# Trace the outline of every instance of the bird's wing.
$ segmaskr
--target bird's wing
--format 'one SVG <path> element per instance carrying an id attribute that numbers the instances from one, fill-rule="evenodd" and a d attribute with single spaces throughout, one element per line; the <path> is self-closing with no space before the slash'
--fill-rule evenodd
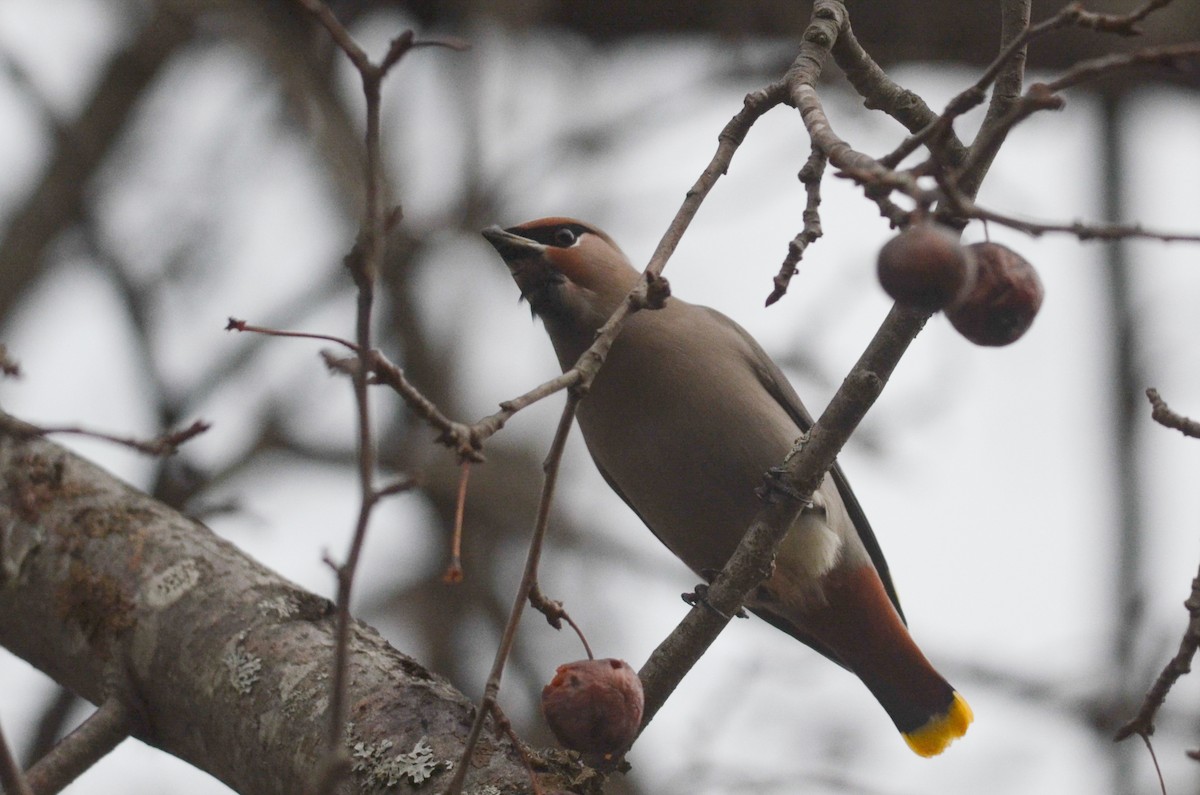
<path id="1" fill-rule="evenodd" d="M 750 607 L 749 609 L 766 622 L 803 643 L 830 660 L 843 667 L 848 667 L 833 650 L 783 617 L 767 609 Z M 651 524 L 638 511 L 632 501 L 628 499 L 616 482 L 594 457 L 593 461 L 601 475 L 611 488 L 641 520 L 644 525 L 666 546 L 664 539 L 656 532 Z M 885 585 L 891 587 L 884 571 L 883 577 Z M 701 574 L 707 581 L 707 576 Z"/>
<path id="2" fill-rule="evenodd" d="M 718 311 L 706 308 L 718 321 L 730 326 L 739 334 L 746 344 L 750 358 L 749 363 L 763 386 L 787 412 L 802 432 L 806 432 L 814 425 L 814 420 L 802 403 L 787 378 L 751 335 L 739 325 Z M 830 471 L 850 517 L 892 603 L 903 621 L 907 623 L 882 550 L 863 511 L 839 465 L 835 462 Z M 781 626 L 778 621 L 767 618 L 772 623 Z M 813 646 L 811 640 L 801 639 Z M 788 629 L 793 635 L 795 629 Z"/>

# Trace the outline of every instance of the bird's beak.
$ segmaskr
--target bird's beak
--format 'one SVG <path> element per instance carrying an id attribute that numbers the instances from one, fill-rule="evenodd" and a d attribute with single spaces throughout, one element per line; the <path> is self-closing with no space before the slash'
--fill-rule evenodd
<path id="1" fill-rule="evenodd" d="M 559 289 L 565 282 L 565 277 L 552 266 L 546 255 L 546 246 L 534 240 L 497 226 L 491 226 L 481 231 L 482 235 L 495 249 L 504 261 L 521 292 L 522 299 L 528 300 L 534 315 L 543 315 L 554 310 L 560 300 Z"/>
<path id="2" fill-rule="evenodd" d="M 540 243 L 494 225 L 482 230 L 482 235 L 508 264 L 522 259 L 540 258 L 546 246 Z"/>

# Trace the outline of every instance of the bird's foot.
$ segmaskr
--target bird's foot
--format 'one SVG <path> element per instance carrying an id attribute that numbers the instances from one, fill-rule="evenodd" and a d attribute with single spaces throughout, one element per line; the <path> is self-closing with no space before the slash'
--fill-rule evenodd
<path id="1" fill-rule="evenodd" d="M 682 600 L 691 607 L 701 605 L 728 621 L 732 618 L 714 607 L 709 601 L 707 597 L 709 586 L 705 583 L 696 584 L 694 591 L 681 594 Z M 745 619 L 749 618 L 748 613 L 740 607 L 733 617 Z"/>
<path id="2" fill-rule="evenodd" d="M 812 506 L 812 499 L 788 484 L 783 480 L 786 473 L 785 467 L 777 466 L 769 469 L 764 475 L 762 484 L 755 489 L 756 496 L 764 502 L 771 503 L 776 502 L 776 495 L 783 495 L 793 500 L 804 503 L 806 507 Z"/>

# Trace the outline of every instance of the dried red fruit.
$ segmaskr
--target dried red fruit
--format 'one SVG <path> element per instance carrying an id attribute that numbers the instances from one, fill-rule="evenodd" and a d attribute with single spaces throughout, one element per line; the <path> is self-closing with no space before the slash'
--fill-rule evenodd
<path id="1" fill-rule="evenodd" d="M 594 766 L 615 760 L 631 746 L 640 728 L 644 701 L 641 683 L 635 671 L 625 661 L 614 659 L 576 661 L 559 666 L 553 679 L 542 691 L 542 711 L 554 735 L 564 747 L 581 752 L 588 763 Z"/>
<path id="2" fill-rule="evenodd" d="M 1042 304 L 1044 293 L 1043 285 L 1034 267 L 1017 253 L 1002 244 L 983 242 L 969 245 L 976 264 L 976 276 L 973 288 L 946 310 L 946 315 L 956 330 L 969 340 L 981 346 L 1004 346 L 1016 341 L 1029 329 Z"/>
<path id="3" fill-rule="evenodd" d="M 945 308 L 970 289 L 973 278 L 973 264 L 967 250 L 959 242 L 957 233 L 948 228 L 929 222 L 921 222 L 912 225 L 885 243 L 878 255 L 877 272 L 881 286 L 897 302 L 921 311 L 932 312 Z"/>

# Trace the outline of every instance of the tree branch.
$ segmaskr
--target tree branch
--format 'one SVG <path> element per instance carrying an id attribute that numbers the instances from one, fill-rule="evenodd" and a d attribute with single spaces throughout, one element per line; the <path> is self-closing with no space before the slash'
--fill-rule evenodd
<path id="1" fill-rule="evenodd" d="M 23 424 L 0 413 L 0 644 L 95 704 L 117 696 L 132 715 L 133 735 L 198 767 L 242 793 L 293 795 L 310 790 L 326 748 L 332 651 L 336 636 L 332 604 L 280 578 L 202 526 L 127 486 L 80 457 L 21 428 Z M 354 725 L 346 747 L 355 751 L 354 778 L 337 791 L 344 793 L 400 771 L 402 777 L 423 769 L 438 780 L 461 755 L 474 708 L 469 700 L 416 662 L 391 648 L 369 627 L 354 621 L 349 628 L 347 699 Z M 513 792 L 528 787 L 527 773 L 513 744 L 485 732 L 467 780 Z M 568 788 L 564 779 L 552 777 L 546 788 Z"/>
<path id="2" fill-rule="evenodd" d="M 1190 438 L 1200 438 L 1200 422 L 1173 411 L 1154 388 L 1148 388 L 1146 394 L 1152 406 L 1152 418 L 1157 422 L 1165 427 L 1177 430 Z"/>
<path id="3" fill-rule="evenodd" d="M 126 706 L 119 698 L 110 697 L 78 727 L 57 744 L 25 774 L 31 790 L 38 795 L 49 793 L 58 793 L 127 738 L 132 727 L 131 716 Z"/>

